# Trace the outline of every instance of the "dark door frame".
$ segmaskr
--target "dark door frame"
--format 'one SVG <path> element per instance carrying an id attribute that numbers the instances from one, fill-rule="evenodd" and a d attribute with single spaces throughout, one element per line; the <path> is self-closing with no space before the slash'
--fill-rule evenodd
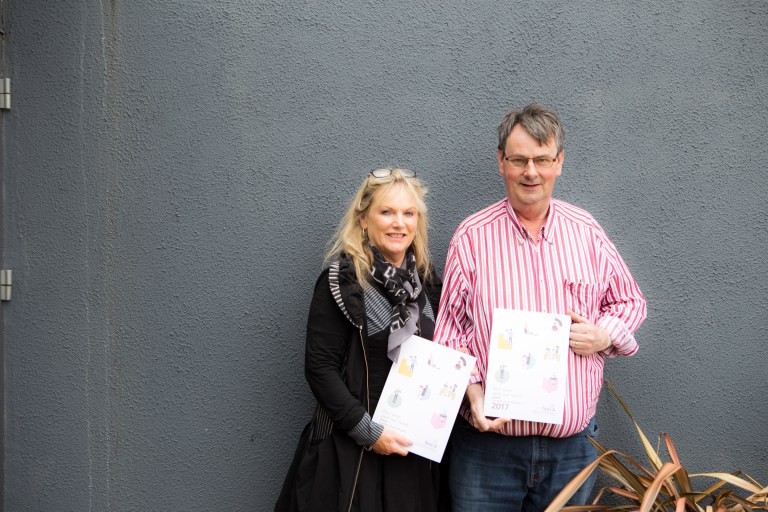
<path id="1" fill-rule="evenodd" d="M 5 314 L 5 308 L 3 304 L 0 308 L 0 411 L 1 415 L 0 420 L 0 512 L 4 512 L 4 500 L 5 478 L 4 470 L 5 464 L 5 433 L 4 429 L 5 423 L 5 391 L 4 387 L 5 377 L 5 351 L 4 338 L 5 328 L 4 324 Z M 8 75 L 5 60 L 6 30 L 6 0 L 0 0 L 0 78 L 4 78 Z M 4 190 L 5 149 L 4 126 L 4 114 L 0 114 L 0 185 Z M 4 204 L 2 199 L 5 191 L 0 189 L 0 265 L 5 267 L 4 238 Z"/>

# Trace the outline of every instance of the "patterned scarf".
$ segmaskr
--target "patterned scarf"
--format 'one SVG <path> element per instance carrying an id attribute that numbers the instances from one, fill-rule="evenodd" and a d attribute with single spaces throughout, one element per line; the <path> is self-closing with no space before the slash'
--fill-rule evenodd
<path id="1" fill-rule="evenodd" d="M 404 327 L 411 317 L 411 311 L 407 304 L 416 302 L 422 288 L 416 269 L 416 259 L 412 249 L 408 249 L 405 256 L 405 268 L 397 268 L 386 260 L 375 246 L 370 246 L 374 256 L 373 266 L 371 270 L 372 279 L 382 286 L 392 307 L 392 314 L 390 324 L 390 334 Z"/>

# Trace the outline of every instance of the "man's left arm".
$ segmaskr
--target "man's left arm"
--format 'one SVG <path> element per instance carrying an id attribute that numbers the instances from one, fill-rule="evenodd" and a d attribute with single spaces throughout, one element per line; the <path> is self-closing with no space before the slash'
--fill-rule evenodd
<path id="1" fill-rule="evenodd" d="M 647 314 L 646 301 L 622 259 L 621 264 L 625 273 L 615 274 L 610 287 L 601 305 L 601 311 L 596 324 L 606 330 L 610 338 L 611 344 L 605 351 L 607 356 L 614 357 L 619 355 L 628 356 L 638 351 L 638 345 L 633 334 L 646 318 Z"/>
<path id="2" fill-rule="evenodd" d="M 595 323 L 570 311 L 568 313 L 572 319 L 570 342 L 572 350 L 578 355 L 588 355 L 602 351 L 607 357 L 614 357 L 619 355 L 628 356 L 637 352 L 638 346 L 633 334 L 647 316 L 646 301 L 628 268 L 616 249 L 610 241 L 606 240 L 602 255 L 605 259 L 603 267 L 607 271 L 608 288 L 601 300 L 598 314 Z"/>

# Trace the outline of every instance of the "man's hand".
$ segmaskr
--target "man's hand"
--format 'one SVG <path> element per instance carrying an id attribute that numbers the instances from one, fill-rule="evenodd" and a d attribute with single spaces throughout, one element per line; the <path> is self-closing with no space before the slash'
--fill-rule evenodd
<path id="1" fill-rule="evenodd" d="M 511 420 L 503 418 L 498 418 L 491 420 L 484 415 L 484 393 L 481 382 L 468 385 L 466 395 L 470 402 L 472 417 L 472 426 L 482 432 L 486 432 L 490 431 L 498 433 L 503 426 Z"/>
<path id="2" fill-rule="evenodd" d="M 371 448 L 375 452 L 382 455 L 388 455 L 395 454 L 403 456 L 407 455 L 409 452 L 407 448 L 412 445 L 412 442 L 396 431 L 386 426 L 383 433 Z"/>
<path id="3" fill-rule="evenodd" d="M 587 319 L 568 309 L 567 314 L 571 317 L 572 321 L 570 329 L 570 347 L 575 354 L 583 356 L 587 356 L 605 350 L 611 346 L 611 341 L 608 332 L 603 328 L 594 324 Z"/>

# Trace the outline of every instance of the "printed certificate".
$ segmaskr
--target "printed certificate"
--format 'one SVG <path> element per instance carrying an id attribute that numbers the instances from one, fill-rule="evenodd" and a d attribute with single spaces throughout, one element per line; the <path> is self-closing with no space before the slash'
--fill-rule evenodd
<path id="1" fill-rule="evenodd" d="M 562 423 L 566 391 L 569 348 L 569 333 L 571 321 L 570 316 L 505 309 L 494 309 L 485 390 L 484 412 L 486 416 L 558 424 Z"/>
<path id="2" fill-rule="evenodd" d="M 411 336 L 401 345 L 399 357 L 391 369 L 372 419 L 405 435 L 413 443 L 408 451 L 437 462 L 441 460 L 473 369 L 476 358 L 417 336 Z"/>

